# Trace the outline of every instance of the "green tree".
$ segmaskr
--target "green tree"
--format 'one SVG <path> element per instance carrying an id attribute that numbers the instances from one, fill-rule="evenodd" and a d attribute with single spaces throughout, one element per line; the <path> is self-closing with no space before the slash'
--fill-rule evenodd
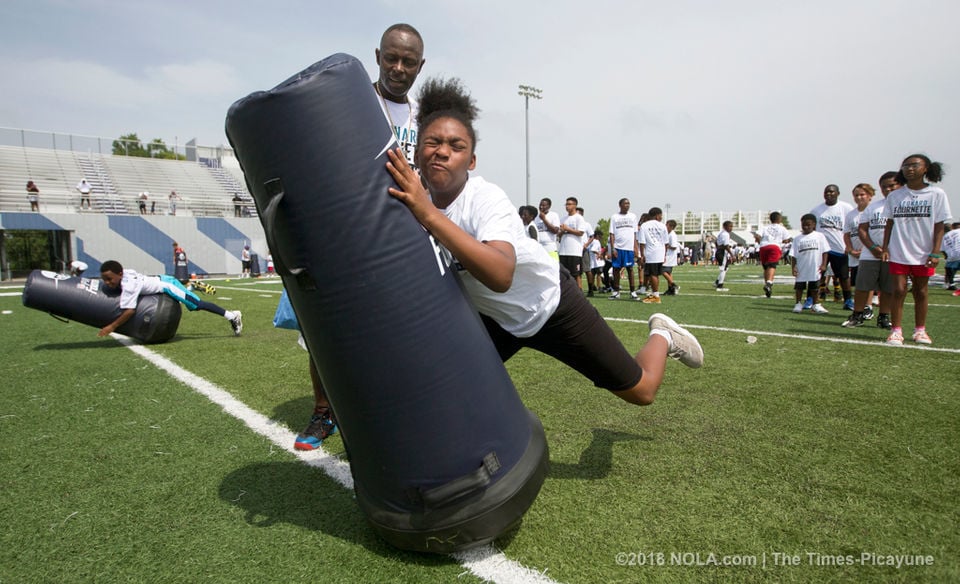
<path id="1" fill-rule="evenodd" d="M 144 145 L 135 132 L 129 134 L 123 135 L 113 142 L 112 151 L 114 155 L 158 158 L 163 159 L 185 160 L 185 155 L 179 155 L 168 147 L 162 139 L 155 138 L 150 142 Z"/>

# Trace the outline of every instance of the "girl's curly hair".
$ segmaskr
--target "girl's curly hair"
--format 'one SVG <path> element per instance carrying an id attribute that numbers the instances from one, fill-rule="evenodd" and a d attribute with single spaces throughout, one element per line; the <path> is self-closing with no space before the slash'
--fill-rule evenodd
<path id="1" fill-rule="evenodd" d="M 477 136 L 473 123 L 480 111 L 473 99 L 457 78 L 453 78 L 446 80 L 442 78 L 430 78 L 422 85 L 418 95 L 419 111 L 417 117 L 418 131 L 418 143 L 423 130 L 432 122 L 442 117 L 450 117 L 459 121 L 465 126 L 472 142 L 471 149 L 475 148 L 477 141 Z"/>

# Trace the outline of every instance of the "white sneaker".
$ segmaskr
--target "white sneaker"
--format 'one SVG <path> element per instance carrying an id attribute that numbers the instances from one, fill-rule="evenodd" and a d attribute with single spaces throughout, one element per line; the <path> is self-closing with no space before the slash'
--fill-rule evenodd
<path id="1" fill-rule="evenodd" d="M 824 308 L 822 304 L 817 303 L 813 305 L 811 309 L 813 313 L 822 314 L 826 314 L 830 311 Z"/>
<path id="2" fill-rule="evenodd" d="M 638 299 L 640 295 L 645 289 L 641 287 L 640 291 L 635 290 L 630 293 L 631 298 L 636 299 Z"/>
<path id="3" fill-rule="evenodd" d="M 803 309 L 803 303 L 801 302 L 797 302 L 799 303 L 796 303 L 792 311 L 792 312 L 797 313 L 802 313 Z"/>
<path id="4" fill-rule="evenodd" d="M 668 352 L 668 356 L 678 360 L 685 365 L 692 368 L 699 368 L 703 366 L 704 356 L 702 348 L 695 336 L 682 327 L 669 317 L 661 313 L 654 313 L 647 319 L 650 330 L 660 329 L 669 331 L 672 338 Z"/>
<path id="5" fill-rule="evenodd" d="M 612 300 L 618 299 L 620 296 L 620 291 L 614 291 L 608 298 Z"/>
<path id="6" fill-rule="evenodd" d="M 229 321 L 232 327 L 235 336 L 240 336 L 243 327 L 242 320 L 242 313 L 239 311 L 235 311 L 235 317 Z"/>

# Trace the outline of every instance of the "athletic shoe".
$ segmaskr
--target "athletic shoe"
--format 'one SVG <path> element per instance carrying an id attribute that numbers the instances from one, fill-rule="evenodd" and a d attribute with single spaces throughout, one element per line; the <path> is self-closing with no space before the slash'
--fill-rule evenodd
<path id="1" fill-rule="evenodd" d="M 902 346 L 903 344 L 903 337 L 902 333 L 898 332 L 892 332 L 888 337 L 885 343 L 889 345 Z"/>
<path id="2" fill-rule="evenodd" d="M 730 290 L 721 284 L 716 284 L 716 291 L 719 292 L 725 292 Z"/>
<path id="3" fill-rule="evenodd" d="M 796 313 L 800 313 L 804 310 L 804 306 L 802 302 L 797 302 L 799 303 L 796 303 L 792 311 L 792 312 Z"/>
<path id="4" fill-rule="evenodd" d="M 325 408 L 320 412 L 314 413 L 306 429 L 295 438 L 294 448 L 297 450 L 314 450 L 320 447 L 325 439 L 337 432 L 337 427 L 336 422 L 329 408 Z"/>
<path id="5" fill-rule="evenodd" d="M 672 295 L 678 295 L 679 293 L 680 287 L 676 285 L 675 284 L 672 288 L 673 292 Z"/>
<path id="6" fill-rule="evenodd" d="M 955 297 L 960 296 L 960 290 L 955 290 L 952 295 Z"/>
<path id="7" fill-rule="evenodd" d="M 616 289 L 608 298 L 608 299 L 615 300 L 619 298 L 620 296 L 620 291 Z"/>
<path id="8" fill-rule="evenodd" d="M 853 311 L 854 309 L 854 303 L 852 299 L 848 299 L 844 301 L 843 309 L 846 310 Z"/>
<path id="9" fill-rule="evenodd" d="M 640 301 L 643 303 L 654 304 L 658 304 L 662 303 L 660 298 L 661 297 L 657 296 L 650 295 L 645 297 L 645 298 Z"/>
<path id="10" fill-rule="evenodd" d="M 822 314 L 827 314 L 829 311 L 822 306 L 822 304 L 817 303 L 819 304 L 814 304 L 811 309 L 813 313 Z"/>
<path id="11" fill-rule="evenodd" d="M 210 295 L 216 294 L 217 288 L 209 284 L 196 280 L 190 281 L 191 287 L 195 288 L 201 292 L 205 294 Z"/>
<path id="12" fill-rule="evenodd" d="M 928 335 L 925 330 L 922 331 L 918 331 L 913 334 L 912 338 L 914 342 L 921 344 L 932 345 L 932 339 Z"/>
<path id="13" fill-rule="evenodd" d="M 814 304 L 812 297 L 807 297 L 803 304 L 803 309 L 805 310 L 811 310 Z"/>
<path id="14" fill-rule="evenodd" d="M 852 313 L 840 326 L 847 327 L 858 327 L 864 325 L 864 319 L 862 313 Z"/>
<path id="15" fill-rule="evenodd" d="M 635 290 L 630 292 L 630 295 L 632 299 L 638 300 L 642 290 L 644 290 L 642 287 L 640 291 Z"/>
<path id="16" fill-rule="evenodd" d="M 770 283 L 765 283 L 763 287 L 764 293 L 766 297 L 767 298 L 771 298 L 772 294 L 772 284 Z"/>
<path id="17" fill-rule="evenodd" d="M 956 291 L 957 289 L 956 285 L 955 284 L 951 284 L 946 287 L 947 290 Z"/>
<path id="18" fill-rule="evenodd" d="M 875 314 L 873 309 L 872 306 L 868 306 L 864 308 L 863 315 L 863 319 L 866 320 L 871 320 L 873 319 Z"/>
<path id="19" fill-rule="evenodd" d="M 593 290 L 589 290 L 587 293 L 587 297 L 594 297 L 594 292 Z"/>
<path id="20" fill-rule="evenodd" d="M 668 356 L 679 361 L 690 368 L 699 368 L 703 366 L 704 356 L 702 347 L 694 336 L 669 317 L 661 313 L 655 313 L 649 317 L 648 322 L 650 330 L 660 329 L 669 331 L 672 338 L 668 352 Z"/>
<path id="21" fill-rule="evenodd" d="M 889 314 L 884 314 L 880 313 L 878 317 L 877 322 L 877 327 L 880 328 L 890 330 L 892 327 L 892 325 Z"/>
<path id="22" fill-rule="evenodd" d="M 242 320 L 242 313 L 239 311 L 235 311 L 235 317 L 229 321 L 231 325 L 235 336 L 240 336 L 243 327 Z"/>

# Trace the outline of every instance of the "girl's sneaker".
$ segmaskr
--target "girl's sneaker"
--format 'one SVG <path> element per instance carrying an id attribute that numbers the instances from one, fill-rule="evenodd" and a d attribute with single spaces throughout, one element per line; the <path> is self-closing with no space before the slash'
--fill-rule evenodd
<path id="1" fill-rule="evenodd" d="M 889 345 L 902 346 L 903 344 L 903 336 L 901 332 L 892 332 L 888 337 L 885 343 Z"/>
<path id="2" fill-rule="evenodd" d="M 921 344 L 932 345 L 932 339 L 928 335 L 925 330 L 920 331 L 914 332 L 913 337 L 912 336 L 914 342 Z"/>

